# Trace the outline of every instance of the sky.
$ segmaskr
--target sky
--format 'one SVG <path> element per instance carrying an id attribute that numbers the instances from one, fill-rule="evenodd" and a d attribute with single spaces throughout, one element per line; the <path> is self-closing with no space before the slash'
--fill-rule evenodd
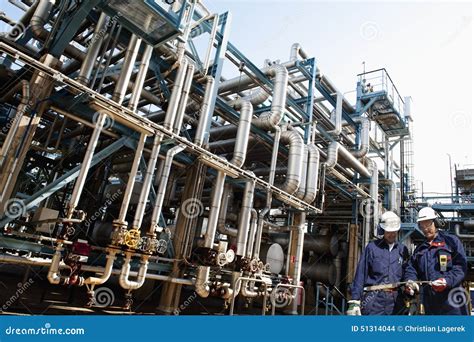
<path id="1" fill-rule="evenodd" d="M 258 66 L 266 59 L 285 61 L 289 59 L 290 47 L 295 42 L 299 42 L 310 56 L 314 56 L 318 66 L 342 92 L 355 91 L 358 73 L 363 72 L 363 61 L 367 70 L 386 68 L 402 96 L 412 96 L 413 133 L 415 158 L 415 178 L 423 183 L 424 192 L 450 193 L 450 178 L 449 153 L 453 164 L 463 167 L 470 165 L 474 168 L 473 103 L 472 2 L 422 2 L 418 1 L 390 2 L 342 2 L 262 0 L 258 1 L 208 0 L 204 4 L 211 10 L 220 13 L 230 11 L 232 15 L 230 41 Z"/>
<path id="2" fill-rule="evenodd" d="M 218 13 L 231 12 L 230 41 L 259 67 L 265 59 L 288 61 L 291 45 L 296 42 L 300 43 L 310 56 L 315 57 L 319 69 L 330 78 L 342 92 L 352 92 L 356 89 L 357 74 L 363 72 L 363 61 L 367 71 L 384 67 L 389 73 L 402 96 L 411 96 L 413 100 L 412 114 L 415 161 L 415 178 L 422 183 L 425 192 L 450 193 L 450 171 L 449 158 L 461 168 L 470 165 L 474 168 L 473 85 L 473 41 L 472 21 L 473 7 L 471 2 L 380 1 L 374 2 L 362 2 L 278 0 L 203 0 L 204 4 L 212 11 Z M 5 0 L 0 0 L 3 10 L 16 19 L 21 12 Z"/>

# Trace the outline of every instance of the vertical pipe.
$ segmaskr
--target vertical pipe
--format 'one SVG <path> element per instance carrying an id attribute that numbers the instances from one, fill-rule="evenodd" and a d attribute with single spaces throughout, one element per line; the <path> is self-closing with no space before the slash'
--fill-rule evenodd
<path id="1" fill-rule="evenodd" d="M 213 77 L 207 76 L 206 78 L 207 80 L 205 92 L 203 101 L 200 113 L 200 116 L 195 138 L 194 143 L 201 147 L 207 139 L 206 134 L 206 130 L 211 114 L 210 112 L 211 108 L 211 104 L 210 104 L 215 81 Z"/>
<path id="2" fill-rule="evenodd" d="M 173 125 L 173 131 L 175 134 L 179 134 L 182 124 L 185 113 L 185 110 L 188 102 L 190 90 L 192 84 L 194 73 L 195 68 L 193 63 L 189 63 L 188 66 L 185 80 L 182 93 L 177 110 L 176 119 Z"/>
<path id="3" fill-rule="evenodd" d="M 153 47 L 147 44 L 144 52 L 142 58 L 137 76 L 135 81 L 134 86 L 130 100 L 128 106 L 132 111 L 136 111 L 140 98 L 140 97 L 146 77 L 149 65 L 150 60 L 152 56 L 153 51 Z"/>
<path id="4" fill-rule="evenodd" d="M 247 241 L 248 237 L 250 220 L 251 216 L 251 212 L 253 205 L 253 201 L 255 185 L 255 181 L 251 180 L 246 183 L 244 191 L 244 196 L 243 198 L 241 211 L 239 217 L 237 243 L 236 255 L 240 256 L 244 256 L 247 245 Z"/>
<path id="5" fill-rule="evenodd" d="M 125 192 L 121 206 L 119 216 L 117 221 L 124 224 L 126 217 L 131 196 L 135 183 L 135 179 L 139 166 L 146 138 L 145 133 L 141 133 L 136 150 L 133 163 L 131 169 Z"/>
<path id="6" fill-rule="evenodd" d="M 81 168 L 72 193 L 68 208 L 67 218 L 71 219 L 73 215 L 75 209 L 79 201 L 80 196 L 82 192 L 86 179 L 92 160 L 95 149 L 100 136 L 101 131 L 105 122 L 106 116 L 107 116 L 105 112 L 100 112 L 98 117 L 96 126 L 94 129 L 87 147 L 85 155 L 82 163 Z"/>
<path id="7" fill-rule="evenodd" d="M 224 185 L 226 176 L 224 172 L 218 171 L 216 179 L 214 185 L 212 189 L 212 197 L 210 209 L 209 213 L 208 224 L 207 230 L 205 234 L 205 238 L 204 247 L 209 248 L 213 248 L 214 241 L 218 220 L 218 216 L 220 209 L 221 202 Z"/>
<path id="8" fill-rule="evenodd" d="M 176 77 L 169 103 L 165 119 L 163 126 L 168 130 L 172 130 L 176 117 L 178 106 L 182 93 L 184 81 L 187 72 L 188 60 L 184 59 L 179 68 Z"/>

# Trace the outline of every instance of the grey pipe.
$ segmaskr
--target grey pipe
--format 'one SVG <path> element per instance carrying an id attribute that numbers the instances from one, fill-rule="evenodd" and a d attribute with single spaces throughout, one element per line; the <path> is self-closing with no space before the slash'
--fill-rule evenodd
<path id="1" fill-rule="evenodd" d="M 176 135 L 180 132 L 185 114 L 185 112 L 189 98 L 190 89 L 192 84 L 194 73 L 195 67 L 193 63 L 188 63 L 187 71 L 181 97 L 179 102 L 175 121 L 173 125 L 173 131 Z"/>
<path id="2" fill-rule="evenodd" d="M 315 200 L 318 189 L 317 190 L 318 185 L 319 175 L 319 165 L 320 155 L 319 150 L 315 144 L 313 143 L 308 145 L 309 158 L 308 156 L 308 164 L 305 196 L 302 200 L 310 204 Z"/>
<path id="3" fill-rule="evenodd" d="M 134 67 L 142 39 L 134 34 L 133 33 L 128 45 L 121 70 L 120 76 L 116 84 L 112 98 L 112 100 L 118 103 L 118 104 L 122 104 L 123 100 L 124 100 L 129 83 Z"/>
<path id="4" fill-rule="evenodd" d="M 239 217 L 238 227 L 237 244 L 236 255 L 240 256 L 244 256 L 246 251 L 249 231 L 250 225 L 251 213 L 253 206 L 253 202 L 255 185 L 255 181 L 247 181 L 245 187 L 244 191 L 244 195 L 241 209 Z"/>
<path id="5" fill-rule="evenodd" d="M 328 149 L 328 156 L 325 164 L 326 164 L 327 169 L 333 169 L 338 161 L 338 154 L 351 165 L 350 166 L 364 177 L 369 178 L 371 174 L 363 164 L 358 160 L 343 146 L 337 141 L 330 142 Z"/>
<path id="6" fill-rule="evenodd" d="M 153 176 L 155 172 L 156 165 L 160 150 L 163 134 L 156 134 L 154 137 L 153 145 L 143 182 L 142 188 L 138 202 L 133 223 L 133 228 L 140 229 L 143 219 L 143 215 L 145 211 L 145 208 L 151 188 Z"/>
<path id="7" fill-rule="evenodd" d="M 301 179 L 299 186 L 295 194 L 296 197 L 302 200 L 305 196 L 306 191 L 307 173 L 308 166 L 309 150 L 307 145 L 304 145 L 302 162 Z"/>
<path id="8" fill-rule="evenodd" d="M 247 258 L 251 258 L 253 253 L 253 249 L 257 228 L 257 224 L 258 214 L 256 210 L 252 208 L 251 213 L 251 219 L 249 236 L 246 251 L 246 256 Z"/>
<path id="9" fill-rule="evenodd" d="M 335 127 L 334 130 L 331 130 L 327 132 L 332 135 L 337 137 L 341 134 L 342 130 L 342 108 L 343 94 L 338 91 L 337 90 L 336 106 L 335 110 L 334 115 L 331 115 L 331 121 Z"/>
<path id="10" fill-rule="evenodd" d="M 379 218 L 378 205 L 378 169 L 377 165 L 375 161 L 369 158 L 368 161 L 369 165 L 368 166 L 369 172 L 371 173 L 370 190 L 370 195 L 372 198 L 374 202 L 373 207 L 373 213 L 374 227 L 373 225 L 374 236 L 378 235 L 377 234 L 377 227 Z M 368 237 L 366 237 L 367 239 L 366 241 L 368 242 Z"/>
<path id="11" fill-rule="evenodd" d="M 284 115 L 285 110 L 288 82 L 288 71 L 283 65 L 275 64 L 270 67 L 267 72 L 268 75 L 274 77 L 273 84 L 273 95 L 271 107 L 271 111 L 263 114 L 253 122 L 258 128 L 269 130 L 273 130 L 275 126 L 278 126 Z"/>
<path id="12" fill-rule="evenodd" d="M 187 58 L 184 58 L 181 64 L 178 69 L 175 81 L 168 106 L 164 123 L 163 124 L 164 127 L 169 130 L 172 130 L 175 121 L 179 103 L 182 94 L 184 82 L 187 71 L 187 67 L 189 62 Z"/>
<path id="13" fill-rule="evenodd" d="M 198 126 L 196 131 L 196 135 L 194 141 L 198 146 L 202 146 L 206 140 L 206 131 L 210 117 L 211 113 L 210 112 L 210 104 L 213 86 L 215 80 L 212 76 L 207 76 L 207 80 L 205 92 L 203 102 L 201 108 Z"/>
<path id="14" fill-rule="evenodd" d="M 362 125 L 361 132 L 360 146 L 358 150 L 352 151 L 351 150 L 351 154 L 355 157 L 360 159 L 361 158 L 366 156 L 369 151 L 369 141 L 370 123 L 369 119 L 366 117 L 359 117 L 352 120 L 359 123 Z"/>
<path id="15" fill-rule="evenodd" d="M 285 143 L 289 145 L 288 160 L 288 169 L 285 182 L 280 186 L 282 190 L 290 194 L 294 194 L 298 188 L 301 182 L 302 166 L 304 149 L 304 145 L 302 137 L 295 131 L 286 131 L 281 133 L 281 137 L 280 138 L 281 142 Z"/>
<path id="16" fill-rule="evenodd" d="M 204 247 L 209 248 L 213 248 L 215 235 L 217 227 L 218 219 L 225 180 L 226 174 L 222 171 L 219 170 L 214 184 L 212 190 L 212 199 L 209 213 L 208 224 L 206 232 L 205 237 Z"/>
<path id="17" fill-rule="evenodd" d="M 298 59 L 298 55 L 300 55 L 302 59 L 306 59 L 308 58 L 308 54 L 303 50 L 302 46 L 298 43 L 294 43 L 291 47 L 290 56 L 290 60 L 293 61 L 297 60 Z"/>
<path id="18" fill-rule="evenodd" d="M 154 234 L 159 225 L 159 219 L 162 211 L 162 207 L 165 195 L 170 173 L 173 160 L 175 155 L 179 153 L 185 149 L 185 146 L 177 145 L 168 150 L 162 172 L 159 187 L 157 193 L 154 207 L 152 215 L 151 224 L 149 231 L 150 234 Z"/>
<path id="19" fill-rule="evenodd" d="M 30 24 L 31 29 L 33 34 L 37 37 L 41 36 L 44 31 L 44 27 L 48 21 L 49 15 L 56 1 L 54 0 L 40 0 L 35 12 L 31 19 Z"/>
<path id="20" fill-rule="evenodd" d="M 223 191 L 222 201 L 219 216 L 217 229 L 219 233 L 230 236 L 235 237 L 237 236 L 238 232 L 237 228 L 227 226 L 226 223 L 227 210 L 229 201 L 232 194 L 231 192 L 232 188 L 231 184 L 226 184 Z"/>
<path id="21" fill-rule="evenodd" d="M 379 181 L 381 182 L 380 183 L 385 185 L 389 185 L 389 210 L 394 212 L 398 214 L 399 210 L 399 206 L 397 202 L 397 188 L 396 184 L 393 180 L 389 179 L 383 179 Z"/>
<path id="22" fill-rule="evenodd" d="M 237 137 L 232 160 L 229 162 L 239 167 L 239 168 L 243 166 L 247 152 L 248 143 L 252 117 L 253 113 L 253 107 L 250 101 L 242 100 L 235 103 L 235 107 L 240 110 L 240 115 L 237 133 Z"/>
<path id="23" fill-rule="evenodd" d="M 128 106 L 132 111 L 136 111 L 139 103 L 141 92 L 142 94 L 143 86 L 145 81 L 149 66 L 150 60 L 152 56 L 153 52 L 153 47 L 147 44 L 142 57 L 136 79 L 133 88 L 131 97 Z"/>
<path id="24" fill-rule="evenodd" d="M 126 251 L 126 255 L 119 278 L 119 283 L 121 287 L 127 290 L 136 290 L 143 286 L 145 281 L 149 262 L 148 261 L 149 255 L 143 255 L 140 261 L 140 265 L 137 277 L 135 281 L 130 280 L 131 260 L 131 253 Z"/>
<path id="25" fill-rule="evenodd" d="M 91 74 L 101 47 L 102 43 L 103 43 L 104 31 L 107 19 L 107 15 L 103 12 L 102 12 L 96 25 L 92 39 L 92 44 L 88 48 L 86 56 L 81 66 L 77 80 L 82 84 L 87 86 L 89 83 Z"/>

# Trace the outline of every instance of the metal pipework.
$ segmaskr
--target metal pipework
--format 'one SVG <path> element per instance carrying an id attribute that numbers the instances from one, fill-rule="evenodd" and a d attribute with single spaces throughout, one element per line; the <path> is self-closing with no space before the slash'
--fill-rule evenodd
<path id="1" fill-rule="evenodd" d="M 30 98 L 30 85 L 28 81 L 22 80 L 19 84 L 6 94 L 1 100 L 4 102 L 12 95 L 21 87 L 22 91 L 22 95 L 20 103 L 16 111 L 14 118 L 4 142 L 3 142 L 0 154 L 0 167 L 2 166 L 6 156 L 10 152 L 10 148 L 19 126 L 22 116 L 28 111 Z"/>
<path id="2" fill-rule="evenodd" d="M 295 131 L 285 131 L 281 133 L 280 141 L 289 145 L 288 160 L 288 169 L 285 182 L 280 186 L 282 190 L 290 194 L 294 194 L 298 188 L 301 182 L 302 166 L 304 149 L 304 145 L 302 137 Z"/>
<path id="3" fill-rule="evenodd" d="M 219 170 L 212 189 L 212 199 L 210 207 L 207 230 L 206 229 L 205 238 L 204 247 L 209 248 L 213 248 L 214 241 L 218 220 L 218 216 L 220 208 L 224 185 L 226 176 L 224 172 Z"/>
<path id="4" fill-rule="evenodd" d="M 162 207 L 165 195 L 170 173 L 173 160 L 175 155 L 179 153 L 185 149 L 185 146 L 178 145 L 168 150 L 162 172 L 161 179 L 157 193 L 151 221 L 151 225 L 149 230 L 149 234 L 154 234 L 157 229 L 159 225 L 159 219 L 162 211 Z"/>
<path id="5" fill-rule="evenodd" d="M 369 178 L 371 175 L 367 168 L 358 160 L 343 146 L 337 141 L 332 141 L 328 148 L 327 159 L 325 164 L 328 169 L 333 169 L 336 165 L 338 161 L 338 155 L 341 155 L 342 158 L 347 161 L 352 168 L 363 176 Z"/>
<path id="6" fill-rule="evenodd" d="M 223 191 L 222 202 L 220 210 L 217 229 L 219 233 L 230 236 L 235 237 L 237 236 L 238 232 L 237 228 L 232 227 L 228 227 L 226 224 L 226 220 L 228 204 L 231 196 L 232 187 L 230 184 L 226 184 Z"/>
<path id="7" fill-rule="evenodd" d="M 104 112 L 100 112 L 97 118 L 96 126 L 94 129 L 87 147 L 85 155 L 82 162 L 80 171 L 73 190 L 68 207 L 67 218 L 70 219 L 72 218 L 74 211 L 79 201 L 80 195 L 81 195 L 92 160 L 95 149 L 100 136 L 101 131 L 105 122 L 107 116 Z"/>
<path id="8" fill-rule="evenodd" d="M 134 158 L 130 172 L 129 177 L 121 206 L 119 215 L 117 221 L 119 224 L 125 223 L 126 216 L 128 209 L 133 188 L 135 184 L 135 178 L 139 167 L 140 161 L 144 147 L 146 136 L 144 132 L 140 136 L 134 157 Z"/>
<path id="9" fill-rule="evenodd" d="M 252 212 L 255 185 L 255 181 L 248 181 L 245 186 L 244 193 L 241 210 L 240 212 L 238 226 L 237 244 L 236 255 L 240 256 L 244 256 L 247 246 L 248 235 L 250 226 L 251 210 Z"/>
<path id="10" fill-rule="evenodd" d="M 308 165 L 306 181 L 306 188 L 305 195 L 303 199 L 306 202 L 310 204 L 315 200 L 317 194 L 318 188 L 317 190 L 318 185 L 319 175 L 319 165 L 320 155 L 319 150 L 315 144 L 312 143 L 308 145 L 308 150 L 309 154 L 308 159 Z"/>
<path id="11" fill-rule="evenodd" d="M 366 156 L 369 151 L 369 140 L 370 124 L 370 120 L 366 117 L 358 117 L 353 119 L 354 122 L 362 124 L 361 125 L 361 131 L 360 136 L 361 136 L 359 149 L 354 151 L 351 151 L 351 154 L 355 157 L 360 159 L 361 158 Z"/>
<path id="12" fill-rule="evenodd" d="M 134 34 L 132 34 L 125 56 L 121 71 L 120 76 L 116 84 L 113 95 L 112 100 L 118 103 L 118 104 L 122 104 L 123 100 L 124 100 L 129 83 L 134 67 L 142 39 Z"/>
<path id="13" fill-rule="evenodd" d="M 104 31 L 107 19 L 107 15 L 103 12 L 102 12 L 96 25 L 92 39 L 92 44 L 88 48 L 86 56 L 81 66 L 77 80 L 82 84 L 87 86 L 89 84 L 92 71 L 99 53 L 101 46 L 103 42 Z"/>
<path id="14" fill-rule="evenodd" d="M 53 7 L 56 2 L 55 0 L 40 0 L 35 12 L 31 19 L 30 26 L 33 34 L 37 37 L 41 36 L 45 31 L 44 27 L 48 20 L 49 15 Z"/>
<path id="15" fill-rule="evenodd" d="M 396 184 L 393 180 L 389 179 L 382 179 L 378 182 L 385 185 L 389 185 L 389 210 L 394 212 L 398 214 L 399 210 L 399 206 L 397 202 L 397 188 Z"/>
<path id="16" fill-rule="evenodd" d="M 377 234 L 377 228 L 379 216 L 378 207 L 378 186 L 379 182 L 378 177 L 378 169 L 377 165 L 375 161 L 369 158 L 368 160 L 368 164 L 369 172 L 371 172 L 370 191 L 370 195 L 372 198 L 374 202 L 373 210 L 374 230 L 374 236 L 378 235 Z M 368 243 L 368 236 L 366 236 L 366 240 Z"/>
<path id="17" fill-rule="evenodd" d="M 307 59 L 308 57 L 308 55 L 299 43 L 295 43 L 291 46 L 290 59 L 292 61 L 294 61 L 298 59 L 298 55 L 303 59 Z"/>
<path id="18" fill-rule="evenodd" d="M 198 295 L 203 298 L 207 298 L 209 296 L 210 288 L 208 283 L 209 279 L 210 267 L 204 266 L 198 266 L 197 273 L 196 272 L 195 290 Z"/>
<path id="19" fill-rule="evenodd" d="M 185 112 L 188 102 L 190 90 L 194 74 L 195 67 L 193 63 L 189 63 L 187 69 L 186 77 L 185 79 L 181 97 L 179 103 L 176 116 L 176 119 L 173 125 L 173 131 L 175 134 L 179 134 L 183 121 L 185 114 Z"/>
<path id="20" fill-rule="evenodd" d="M 184 58 L 178 70 L 168 106 L 164 123 L 163 124 L 164 127 L 169 130 L 172 130 L 176 117 L 179 102 L 182 95 L 183 87 L 188 65 L 189 62 L 187 58 Z"/>
<path id="21" fill-rule="evenodd" d="M 258 118 L 252 121 L 256 126 L 262 129 L 269 130 L 273 130 L 275 126 L 278 126 L 284 115 L 285 110 L 288 82 L 288 72 L 286 68 L 279 64 L 274 64 L 266 71 L 267 75 L 274 77 L 273 84 L 273 94 L 271 107 L 271 111 L 263 114 Z"/>
<path id="22" fill-rule="evenodd" d="M 244 100 L 243 99 L 234 103 L 235 108 L 240 110 L 240 115 L 235 146 L 232 160 L 229 162 L 239 167 L 243 166 L 245 159 L 247 153 L 248 141 L 251 126 L 253 111 L 253 107 L 250 101 Z"/>
<path id="23" fill-rule="evenodd" d="M 307 145 L 304 145 L 303 150 L 302 166 L 301 175 L 301 180 L 298 188 L 295 194 L 296 197 L 302 200 L 305 196 L 306 190 L 306 186 L 307 178 L 309 175 L 307 174 L 308 168 L 308 160 L 309 156 L 308 147 Z"/>
<path id="24" fill-rule="evenodd" d="M 317 282 L 321 282 L 331 286 L 336 284 L 337 272 L 336 266 L 332 263 L 326 264 L 328 263 L 310 263 L 302 262 L 302 272 L 305 277 Z"/>
<path id="25" fill-rule="evenodd" d="M 117 250 L 113 249 L 109 249 L 106 257 L 107 259 L 105 267 L 103 273 L 101 277 L 89 277 L 84 280 L 84 284 L 89 285 L 100 285 L 105 283 L 110 277 L 112 273 L 113 268 L 116 257 Z"/>
<path id="26" fill-rule="evenodd" d="M 148 70 L 151 57 L 153 53 L 153 47 L 147 44 L 142 57 L 137 75 L 132 92 L 130 100 L 128 106 L 132 111 L 136 111 L 140 99 L 140 95 L 141 95 Z"/>
<path id="27" fill-rule="evenodd" d="M 127 252 L 122 268 L 119 278 L 119 283 L 121 287 L 127 290 L 135 290 L 140 288 L 144 284 L 148 267 L 149 262 L 148 261 L 149 255 L 143 255 L 140 261 L 140 265 L 136 281 L 132 281 L 128 278 L 130 277 L 131 261 L 132 253 Z"/>
<path id="28" fill-rule="evenodd" d="M 131 227 L 138 229 L 141 227 L 145 210 L 146 203 L 151 189 L 153 176 L 155 171 L 156 165 L 160 150 L 162 138 L 162 134 L 156 134 L 154 137 L 153 146 L 150 157 L 148 163 L 146 172 L 144 178 L 142 188 L 137 206 L 133 223 Z"/>
<path id="29" fill-rule="evenodd" d="M 331 121 L 335 127 L 334 130 L 328 131 L 328 133 L 333 135 L 337 137 L 341 134 L 342 130 L 342 108 L 343 94 L 338 91 L 337 90 L 336 106 L 335 110 L 334 115 L 331 115 Z"/>
<path id="30" fill-rule="evenodd" d="M 201 107 L 198 126 L 196 131 L 196 135 L 194 141 L 198 146 L 202 146 L 205 141 L 207 140 L 205 134 L 206 136 L 206 128 L 210 119 L 210 111 L 211 107 L 210 104 L 212 93 L 213 85 L 215 81 L 213 77 L 207 76 L 206 78 L 207 82 L 202 105 Z"/>
<path id="31" fill-rule="evenodd" d="M 247 245 L 246 250 L 246 256 L 247 258 L 251 258 L 253 253 L 253 248 L 255 239 L 255 235 L 257 230 L 257 224 L 258 214 L 256 210 L 252 208 L 251 213 L 251 219 L 249 236 Z"/>
<path id="32" fill-rule="evenodd" d="M 62 244 L 60 243 L 56 246 L 54 255 L 51 262 L 50 268 L 49 268 L 47 277 L 48 281 L 52 284 L 60 284 L 61 282 L 62 277 L 60 276 L 59 265 L 62 257 L 61 252 L 63 251 Z"/>

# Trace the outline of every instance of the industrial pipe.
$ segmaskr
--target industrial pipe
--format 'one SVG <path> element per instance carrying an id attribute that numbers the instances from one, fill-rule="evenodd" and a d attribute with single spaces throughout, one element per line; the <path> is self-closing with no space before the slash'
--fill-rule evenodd
<path id="1" fill-rule="evenodd" d="M 319 150 L 315 144 L 313 143 L 308 145 L 308 150 L 309 154 L 308 159 L 308 164 L 305 196 L 302 200 L 310 204 L 315 200 L 317 194 L 318 188 L 317 190 L 318 185 L 319 175 L 319 165 L 320 155 Z"/>

